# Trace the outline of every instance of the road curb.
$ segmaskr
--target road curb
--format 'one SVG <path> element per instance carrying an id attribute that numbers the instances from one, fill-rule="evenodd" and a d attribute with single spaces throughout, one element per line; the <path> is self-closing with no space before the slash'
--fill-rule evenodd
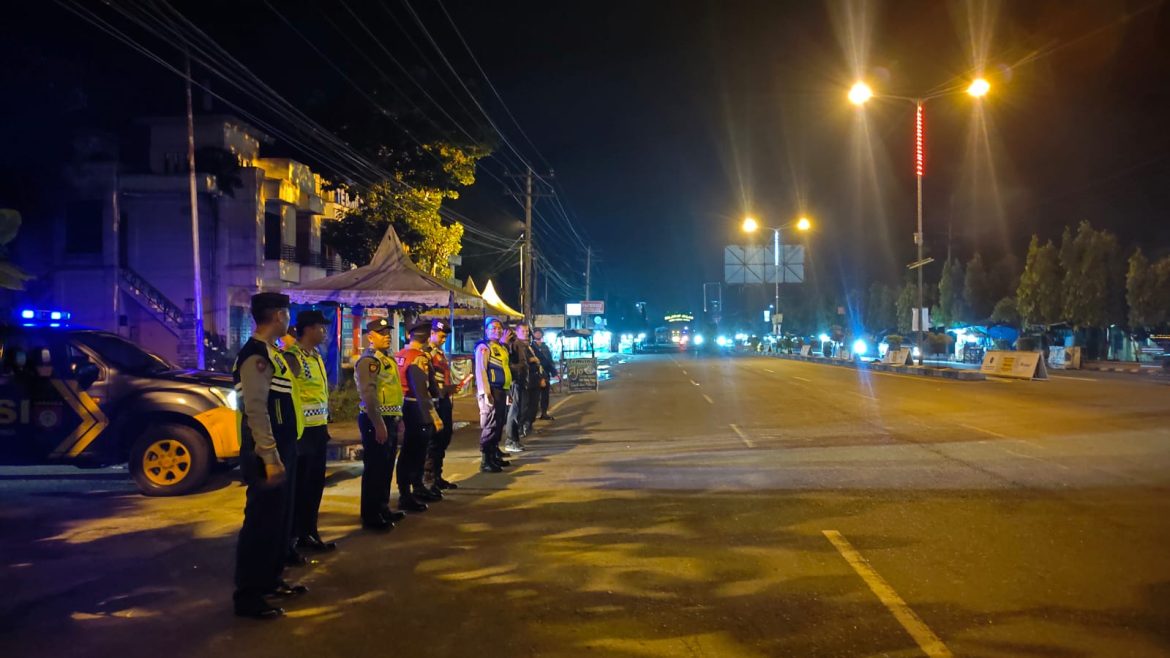
<path id="1" fill-rule="evenodd" d="M 777 354 L 773 357 L 788 360 L 822 364 L 859 370 L 869 370 L 925 377 L 933 377 L 961 381 L 985 381 L 986 377 L 982 372 L 921 366 L 898 365 L 831 358 L 795 355 Z"/>

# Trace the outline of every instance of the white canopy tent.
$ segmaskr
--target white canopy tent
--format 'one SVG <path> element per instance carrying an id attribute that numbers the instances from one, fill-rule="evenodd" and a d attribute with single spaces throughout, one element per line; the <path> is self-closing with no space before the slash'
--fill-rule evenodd
<path id="1" fill-rule="evenodd" d="M 294 286 L 285 291 L 293 302 L 303 304 L 331 302 L 347 306 L 369 306 L 378 307 L 410 304 L 435 307 L 461 307 L 482 308 L 484 302 L 480 297 L 421 271 L 409 258 L 393 228 L 389 226 L 383 239 L 369 264 L 358 268 Z"/>

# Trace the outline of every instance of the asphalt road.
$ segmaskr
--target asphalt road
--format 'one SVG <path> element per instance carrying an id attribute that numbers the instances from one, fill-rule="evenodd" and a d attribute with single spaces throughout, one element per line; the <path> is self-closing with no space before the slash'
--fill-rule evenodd
<path id="1" fill-rule="evenodd" d="M 181 499 L 138 498 L 118 471 L 89 472 L 62 479 L 58 471 L 0 470 L 0 642 L 5 656 L 427 656 L 1170 656 L 1170 387 L 1150 378 L 1072 374 L 1044 382 L 965 382 L 857 371 L 763 357 L 637 356 L 617 366 L 600 392 L 570 396 L 506 475 L 478 474 L 473 463 L 474 428 L 458 433 L 452 466 L 462 489 L 385 537 L 363 533 L 356 525 L 359 464 L 334 464 L 323 512 L 323 534 L 341 539 L 342 550 L 290 575 L 312 588 L 279 622 L 253 622 L 230 615 L 230 573 L 244 492 L 226 477 L 207 492 Z"/>

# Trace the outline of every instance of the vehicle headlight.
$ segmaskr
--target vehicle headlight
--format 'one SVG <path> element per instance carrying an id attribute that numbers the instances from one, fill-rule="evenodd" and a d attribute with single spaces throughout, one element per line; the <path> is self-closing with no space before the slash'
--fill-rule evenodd
<path id="1" fill-rule="evenodd" d="M 210 393 L 226 407 L 234 411 L 238 411 L 238 396 L 235 390 L 228 388 L 213 387 L 209 389 Z"/>

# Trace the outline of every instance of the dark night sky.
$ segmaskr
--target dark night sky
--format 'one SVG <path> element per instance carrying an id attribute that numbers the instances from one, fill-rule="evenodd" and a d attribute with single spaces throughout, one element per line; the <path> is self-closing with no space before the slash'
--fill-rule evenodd
<path id="1" fill-rule="evenodd" d="M 964 94 L 927 103 L 926 232 L 931 253 L 944 254 L 950 224 L 956 254 L 966 258 L 977 248 L 993 259 L 1023 251 L 1031 232 L 1058 239 L 1061 227 L 1084 219 L 1158 251 L 1170 247 L 1166 210 L 1170 181 L 1170 8 L 1164 3 L 1041 0 L 1001 4 L 921 1 L 853 3 L 682 0 L 670 2 L 453 2 L 445 6 L 524 130 L 556 172 L 567 207 L 600 256 L 594 287 L 616 297 L 646 299 L 655 311 L 699 308 L 702 281 L 719 281 L 722 245 L 738 241 L 737 221 L 748 211 L 777 224 L 807 212 L 819 225 L 810 245 L 831 286 L 865 287 L 873 278 L 896 282 L 911 256 L 913 224 L 912 105 L 892 101 L 874 102 L 866 111 L 869 139 L 858 139 L 859 117 L 843 96 L 855 76 L 850 55 L 855 40 L 869 45 L 862 71 L 878 92 L 911 95 L 966 77 L 976 66 L 971 43 L 986 38 L 985 70 L 994 88 L 979 112 Z M 94 87 L 87 97 L 108 116 L 182 110 L 159 99 L 180 92 L 179 82 L 53 4 L 18 16 L 5 27 L 7 60 L 28 62 L 5 71 L 5 88 L 29 89 L 27 104 L 7 93 L 4 130 L 9 156 L 29 147 L 21 121 L 44 120 L 44 105 L 59 106 L 69 84 Z M 327 94 L 364 102 L 261 3 L 201 2 L 175 5 L 290 98 Z M 280 8 L 362 85 L 387 91 L 365 55 L 404 85 L 378 46 L 332 3 L 279 3 Z M 439 44 L 514 145 L 544 168 L 481 79 L 436 4 L 412 2 Z M 373 3 L 354 0 L 349 4 L 392 52 L 436 90 L 444 70 L 433 54 L 424 61 L 388 17 L 396 14 L 425 46 L 399 0 Z M 514 231 L 519 208 L 503 196 L 502 183 L 485 176 L 453 208 L 499 232 Z M 549 236 L 545 250 L 555 267 L 579 286 L 584 258 Z M 462 126 L 485 123 L 452 103 L 444 103 Z M 495 156 L 485 166 L 500 176 L 516 164 Z M 323 5 L 347 37 L 341 39 L 321 18 Z M 987 127 L 987 142 L 970 139 L 981 115 Z M 561 228 L 552 207 L 543 200 L 540 213 Z M 475 275 L 496 259 L 471 259 Z M 849 23 L 868 39 L 849 39 Z"/>

